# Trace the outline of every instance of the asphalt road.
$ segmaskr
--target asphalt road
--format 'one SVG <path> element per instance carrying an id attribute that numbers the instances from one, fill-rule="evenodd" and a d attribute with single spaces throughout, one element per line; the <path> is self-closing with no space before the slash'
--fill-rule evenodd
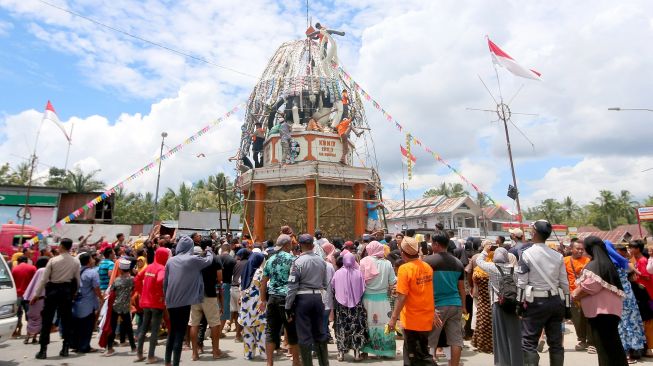
<path id="1" fill-rule="evenodd" d="M 10 340 L 0 345 L 0 366 L 33 365 L 78 365 L 111 366 L 132 364 L 136 356 L 129 353 L 129 347 L 116 347 L 116 354 L 111 357 L 103 357 L 101 353 L 88 354 L 84 355 L 72 353 L 69 358 L 63 358 L 58 355 L 61 345 L 58 335 L 53 334 L 47 360 L 37 360 L 33 357 L 38 350 L 38 345 L 24 345 L 22 339 Z M 189 365 L 194 363 L 200 366 L 211 362 L 227 366 L 260 365 L 264 365 L 265 361 L 261 359 L 250 361 L 244 360 L 242 343 L 235 343 L 233 339 L 234 333 L 228 333 L 227 338 L 221 339 L 220 348 L 230 356 L 222 360 L 213 361 L 210 355 L 210 340 L 205 341 L 205 346 L 209 353 L 202 355 L 200 361 L 191 362 L 191 351 L 182 352 L 182 364 Z M 567 325 L 567 333 L 565 337 L 565 364 L 588 366 L 598 364 L 596 355 L 573 351 L 576 340 L 573 330 L 573 326 Z M 486 366 L 494 364 L 492 355 L 473 352 L 470 344 L 466 342 L 462 361 L 465 366 Z M 403 364 L 400 352 L 396 359 L 391 361 L 372 358 L 359 363 L 400 366 Z M 345 362 L 337 362 L 336 358 L 337 354 L 335 345 L 329 345 L 331 365 L 349 364 L 354 362 L 351 353 L 345 358 Z M 163 358 L 165 346 L 165 340 L 160 338 L 156 353 L 156 357 Z M 276 365 L 291 365 L 291 361 L 283 356 L 274 360 Z M 540 365 L 548 365 L 548 354 L 546 348 L 541 355 Z M 639 363 L 646 364 L 653 364 L 653 359 L 644 359 Z M 438 365 L 447 365 L 446 361 L 442 358 Z M 397 346 L 400 351 L 402 343 L 398 340 Z M 91 345 L 98 345 L 95 337 Z M 314 365 L 319 365 L 314 358 Z M 147 352 L 147 343 L 144 350 Z M 163 361 L 158 364 L 163 366 Z"/>

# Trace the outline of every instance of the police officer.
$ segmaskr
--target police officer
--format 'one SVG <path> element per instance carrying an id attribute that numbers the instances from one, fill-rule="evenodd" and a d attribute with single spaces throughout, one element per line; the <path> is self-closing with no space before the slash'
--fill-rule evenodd
<path id="1" fill-rule="evenodd" d="M 71 256 L 69 252 L 72 247 L 72 240 L 66 237 L 60 241 L 59 255 L 49 260 L 45 268 L 41 281 L 38 285 L 36 293 L 41 293 L 45 287 L 45 294 L 44 307 L 42 311 L 42 325 L 40 337 L 40 350 L 36 355 L 36 359 L 45 359 L 50 337 L 50 332 L 55 313 L 57 312 L 63 334 L 62 348 L 59 355 L 66 358 L 69 354 L 69 349 L 73 328 L 72 321 L 72 310 L 73 300 L 80 283 L 80 263 L 77 258 Z M 32 304 L 39 300 L 35 297 L 31 300 Z"/>
<path id="2" fill-rule="evenodd" d="M 537 351 L 538 342 L 544 328 L 549 348 L 550 366 L 562 366 L 564 362 L 564 355 L 562 325 L 564 318 L 570 318 L 569 286 L 562 254 L 548 247 L 545 242 L 552 232 L 552 225 L 547 220 L 537 220 L 531 226 L 533 245 L 522 252 L 517 271 L 518 285 L 518 295 L 521 302 L 520 310 L 522 317 L 522 349 L 524 356 L 524 366 L 537 366 L 539 362 L 539 355 Z"/>
<path id="3" fill-rule="evenodd" d="M 327 274 L 326 261 L 316 254 L 313 250 L 314 246 L 313 237 L 309 234 L 301 234 L 298 239 L 302 253 L 293 263 L 288 281 L 288 292 L 285 304 L 286 313 L 289 321 L 295 319 L 301 358 L 303 366 L 312 366 L 312 350 L 316 351 L 320 366 L 329 366 L 327 345 L 328 335 L 323 323 L 323 316 L 325 309 L 321 294 L 326 290 L 327 282 Z"/>

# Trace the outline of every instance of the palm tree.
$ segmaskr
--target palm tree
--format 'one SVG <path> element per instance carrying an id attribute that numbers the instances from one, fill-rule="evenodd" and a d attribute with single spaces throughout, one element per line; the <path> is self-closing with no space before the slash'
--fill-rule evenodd
<path id="1" fill-rule="evenodd" d="M 10 163 L 6 163 L 1 166 L 0 167 L 0 184 L 9 184 L 10 182 L 11 172 L 11 168 L 9 164 Z"/>
<path id="2" fill-rule="evenodd" d="M 170 188 L 168 188 L 161 201 L 163 208 L 168 211 L 173 218 L 177 218 L 180 211 L 193 211 L 193 187 L 182 182 L 177 192 Z"/>
<path id="3" fill-rule="evenodd" d="M 612 220 L 617 217 L 618 213 L 618 202 L 616 198 L 612 192 L 607 190 L 601 190 L 599 195 L 596 199 L 596 202 L 591 202 L 596 208 L 598 213 L 607 218 L 609 230 L 612 230 Z"/>
<path id="4" fill-rule="evenodd" d="M 444 197 L 451 198 L 462 197 L 469 196 L 469 192 L 466 191 L 461 183 L 446 183 L 442 182 L 437 188 L 432 188 L 427 191 L 423 194 L 423 197 L 446 196 Z"/>
<path id="5" fill-rule="evenodd" d="M 577 214 L 580 209 L 580 208 L 573 200 L 570 196 L 566 196 L 562 203 L 562 212 L 566 220 L 569 221 L 573 219 Z"/>
<path id="6" fill-rule="evenodd" d="M 549 198 L 544 200 L 539 207 L 539 211 L 543 214 L 545 218 L 552 223 L 556 223 L 560 221 L 561 204 L 554 199 Z"/>
<path id="7" fill-rule="evenodd" d="M 80 167 L 76 167 L 73 171 L 68 171 L 65 178 L 63 182 L 64 187 L 71 192 L 78 192 L 78 193 L 99 191 L 103 189 L 105 185 L 102 181 L 95 179 L 95 175 L 100 171 L 99 169 L 92 171 L 88 173 L 83 172 Z"/>
<path id="8" fill-rule="evenodd" d="M 28 185 L 30 178 L 30 163 L 24 162 L 18 165 L 11 173 L 9 177 L 9 183 L 13 185 Z M 31 183 L 34 184 L 34 182 Z"/>
<path id="9" fill-rule="evenodd" d="M 634 200 L 631 193 L 627 190 L 621 190 L 619 195 L 617 198 L 617 203 L 619 216 L 626 218 L 627 224 L 635 224 L 637 221 L 635 210 L 639 205 L 639 202 Z"/>

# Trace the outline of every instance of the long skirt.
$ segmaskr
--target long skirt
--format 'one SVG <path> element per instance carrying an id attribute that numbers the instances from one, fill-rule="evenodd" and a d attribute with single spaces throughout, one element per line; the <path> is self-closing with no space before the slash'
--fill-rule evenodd
<path id="1" fill-rule="evenodd" d="M 477 302 L 477 320 L 472 339 L 472 346 L 477 348 L 480 352 L 487 353 L 492 353 L 493 349 L 492 338 L 492 318 L 489 294 L 489 277 L 479 277 L 475 279 L 478 291 Z"/>
<path id="2" fill-rule="evenodd" d="M 391 313 L 390 304 L 387 293 L 385 293 L 371 294 L 365 293 L 363 297 L 363 303 L 367 313 L 368 337 L 368 341 L 363 347 L 362 352 L 373 354 L 385 357 L 396 357 L 396 345 L 394 332 L 387 334 L 385 332 L 385 326 L 389 321 Z"/>
<path id="3" fill-rule="evenodd" d="M 42 320 L 41 313 L 43 309 L 44 305 L 44 300 L 38 300 L 35 304 L 30 306 L 26 314 L 27 320 L 27 325 L 26 330 L 28 334 L 32 335 L 40 333 L 42 325 Z"/>
<path id="4" fill-rule="evenodd" d="M 347 352 L 351 349 L 352 350 L 360 351 L 367 341 L 367 312 L 361 300 L 355 307 L 351 308 L 342 305 L 334 300 L 334 312 L 335 316 L 334 323 L 334 327 L 338 352 Z"/>
<path id="5" fill-rule="evenodd" d="M 627 278 L 627 274 L 625 270 L 617 268 L 621 283 L 626 296 L 623 302 L 623 310 L 618 326 L 618 330 L 623 347 L 626 351 L 631 350 L 639 350 L 645 348 L 645 336 L 642 319 L 639 310 L 631 285 Z"/>
<path id="6" fill-rule="evenodd" d="M 494 365 L 500 366 L 523 365 L 523 359 L 521 345 L 521 325 L 519 317 L 513 312 L 511 313 L 507 312 L 497 305 L 499 303 L 494 303 L 492 309 L 493 333 Z"/>

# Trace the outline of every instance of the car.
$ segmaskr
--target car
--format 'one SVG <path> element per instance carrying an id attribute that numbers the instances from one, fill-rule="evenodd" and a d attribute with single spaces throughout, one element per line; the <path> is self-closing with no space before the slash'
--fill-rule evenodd
<path id="1" fill-rule="evenodd" d="M 14 281 L 8 266 L 6 262 L 2 256 L 0 256 L 0 343 L 1 343 L 9 339 L 12 335 L 16 328 L 18 320 L 17 315 L 17 293 Z"/>

